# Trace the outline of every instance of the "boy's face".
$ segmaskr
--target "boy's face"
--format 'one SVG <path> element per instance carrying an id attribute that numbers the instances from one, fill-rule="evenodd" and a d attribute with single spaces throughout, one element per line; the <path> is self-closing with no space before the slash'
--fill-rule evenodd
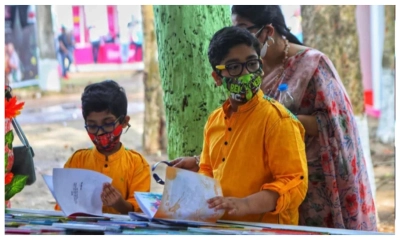
<path id="1" fill-rule="evenodd" d="M 248 74 L 249 73 L 248 68 L 252 70 L 252 68 L 258 69 L 259 67 L 256 66 L 259 57 L 253 47 L 249 46 L 245 44 L 241 44 L 231 48 L 225 59 L 223 59 L 220 65 L 225 65 L 227 69 L 221 70 L 221 75 L 228 78 L 237 77 Z M 212 74 L 214 79 L 217 86 L 222 85 L 222 78 L 214 70 Z M 244 64 L 247 62 L 247 69 Z"/>
<path id="2" fill-rule="evenodd" d="M 86 129 L 90 137 L 100 152 L 113 152 L 118 150 L 120 145 L 119 142 L 119 138 L 122 132 L 122 129 L 126 127 L 130 119 L 130 116 L 116 116 L 108 111 L 102 111 L 100 112 L 92 112 L 87 115 L 86 120 Z M 121 118 L 124 118 L 121 124 L 120 122 Z"/>

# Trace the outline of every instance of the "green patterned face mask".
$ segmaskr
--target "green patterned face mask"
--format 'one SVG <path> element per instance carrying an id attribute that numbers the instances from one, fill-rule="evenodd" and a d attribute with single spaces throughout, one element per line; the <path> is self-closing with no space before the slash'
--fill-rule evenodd
<path id="1" fill-rule="evenodd" d="M 231 97 L 236 101 L 244 103 L 252 99 L 259 89 L 262 81 L 261 77 L 262 73 L 261 69 L 254 73 L 250 73 L 239 77 L 231 78 L 227 77 L 223 77 L 223 85 L 228 91 Z"/>

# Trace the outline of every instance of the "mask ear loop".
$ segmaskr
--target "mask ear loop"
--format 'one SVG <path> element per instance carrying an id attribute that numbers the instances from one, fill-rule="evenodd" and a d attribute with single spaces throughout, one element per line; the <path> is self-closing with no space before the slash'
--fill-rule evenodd
<path id="1" fill-rule="evenodd" d="M 154 172 L 154 171 L 158 165 L 159 163 L 163 163 L 167 165 L 168 166 L 172 167 L 172 164 L 170 162 L 166 161 L 162 161 L 155 163 L 152 167 L 152 172 Z M 163 185 L 166 183 L 157 175 L 159 174 L 153 173 L 153 177 L 158 184 Z"/>

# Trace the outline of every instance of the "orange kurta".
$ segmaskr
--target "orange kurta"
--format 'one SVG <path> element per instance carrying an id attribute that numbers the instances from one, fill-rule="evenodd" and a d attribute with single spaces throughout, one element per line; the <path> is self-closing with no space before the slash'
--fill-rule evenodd
<path id="1" fill-rule="evenodd" d="M 269 213 L 253 215 L 248 215 L 241 217 L 233 217 L 226 214 L 221 219 L 229 220 L 289 224 L 297 225 L 299 219 L 298 208 L 306 195 L 308 183 L 308 175 L 304 139 L 305 130 L 302 125 L 293 114 L 275 100 L 267 100 L 263 98 L 263 94 L 261 90 L 249 102 L 239 107 L 238 111 L 233 113 L 230 118 L 225 117 L 231 102 L 227 101 L 211 114 L 205 126 L 203 149 L 201 156 L 199 173 L 201 173 L 219 180 L 225 197 L 237 197 L 242 198 L 256 193 L 261 190 L 266 189 L 278 192 L 280 196 L 274 211 Z"/>
<path id="2" fill-rule="evenodd" d="M 96 148 L 79 150 L 74 153 L 65 164 L 63 168 L 76 168 L 92 170 L 99 172 L 113 179 L 111 185 L 118 190 L 124 199 L 132 204 L 134 208 L 134 211 L 140 211 L 139 206 L 134 196 L 134 191 L 145 192 L 149 192 L 151 183 L 150 174 L 150 169 L 149 165 L 143 156 L 135 151 L 126 149 L 121 144 L 121 148 L 115 153 L 107 157 L 99 152 Z M 103 206 L 103 213 L 119 214 L 120 213 L 111 207 Z M 57 204 L 54 209 L 61 210 Z"/>

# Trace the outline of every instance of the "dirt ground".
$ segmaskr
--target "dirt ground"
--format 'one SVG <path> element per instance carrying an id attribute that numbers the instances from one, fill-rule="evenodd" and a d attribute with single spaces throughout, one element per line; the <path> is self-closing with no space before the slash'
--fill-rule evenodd
<path id="1" fill-rule="evenodd" d="M 117 80 L 126 89 L 128 96 L 129 105 L 128 113 L 131 118 L 130 122 L 131 126 L 128 132 L 124 134 L 121 139 L 125 146 L 135 149 L 141 153 L 142 149 L 141 143 L 143 130 L 143 86 L 141 73 L 124 72 L 92 73 L 78 73 L 72 74 L 70 80 L 62 80 L 62 93 L 39 93 L 38 88 L 18 89 L 14 90 L 14 94 L 25 101 L 25 107 L 18 119 L 35 152 L 35 163 L 37 180 L 33 185 L 27 186 L 11 200 L 12 208 L 45 209 L 49 210 L 53 209 L 55 201 L 41 177 L 41 173 L 51 174 L 53 168 L 62 167 L 72 153 L 78 149 L 92 146 L 83 126 L 83 121 L 80 110 L 80 96 L 86 83 L 109 79 Z M 377 194 L 376 204 L 380 220 L 379 231 L 390 232 L 394 233 L 395 205 L 395 171 L 394 144 L 385 145 L 378 142 L 374 135 L 379 119 L 368 118 L 371 154 L 374 166 Z M 167 158 L 166 153 L 153 156 L 144 155 L 150 164 Z M 162 191 L 162 186 L 152 181 L 152 191 Z M 18 145 L 17 139 L 13 145 Z"/>

